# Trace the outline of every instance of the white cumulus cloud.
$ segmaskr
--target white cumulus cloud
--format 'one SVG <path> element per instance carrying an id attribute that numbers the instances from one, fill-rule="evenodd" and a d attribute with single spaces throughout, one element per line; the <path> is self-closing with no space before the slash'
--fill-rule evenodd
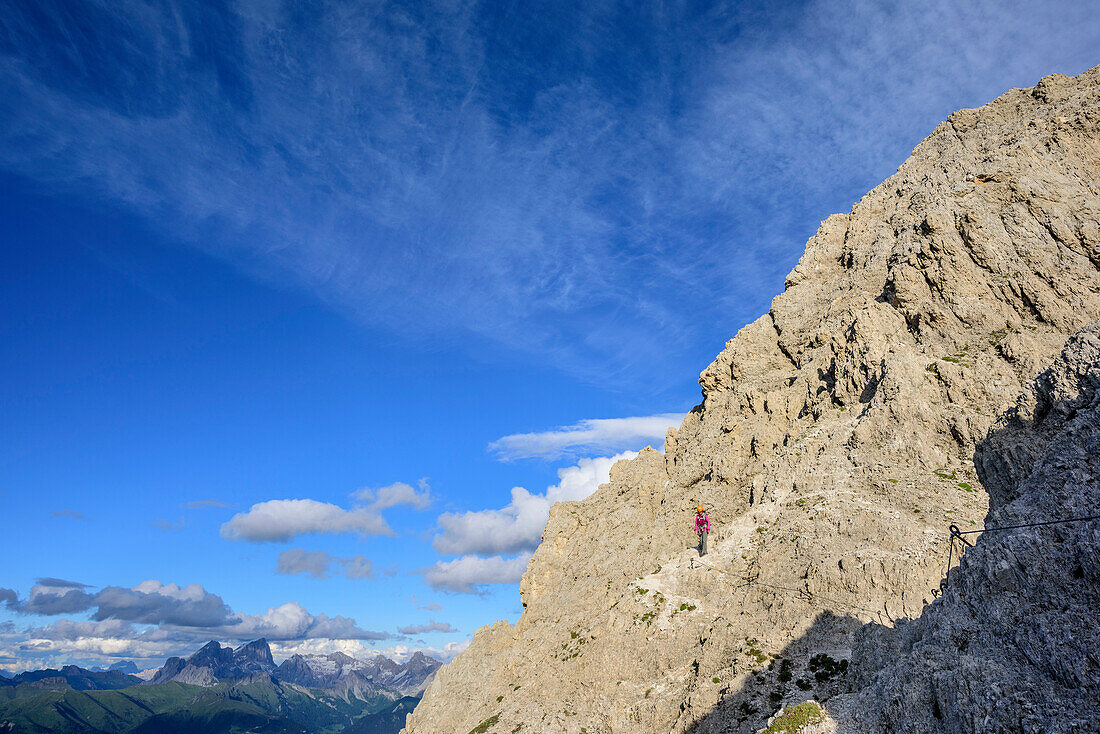
<path id="1" fill-rule="evenodd" d="M 403 482 L 399 482 L 376 489 L 364 488 L 355 492 L 352 496 L 357 499 L 368 503 L 371 509 L 380 510 L 401 505 L 406 505 L 418 510 L 428 509 L 433 500 L 427 480 L 421 479 L 418 484 L 420 491 Z"/>
<path id="2" fill-rule="evenodd" d="M 245 640 L 263 637 L 269 640 L 299 640 L 317 638 L 356 640 L 379 640 L 391 638 L 391 634 L 361 629 L 354 620 L 341 616 L 330 616 L 323 614 L 312 614 L 296 602 L 288 602 L 258 615 L 242 614 L 240 623 L 219 630 L 222 636 Z"/>
<path id="3" fill-rule="evenodd" d="M 427 624 L 410 625 L 398 628 L 399 633 L 405 635 L 417 635 L 432 632 L 454 633 L 459 631 L 449 623 L 438 622 L 434 620 L 430 620 Z"/>
<path id="4" fill-rule="evenodd" d="M 560 427 L 549 431 L 508 435 L 490 443 L 488 448 L 501 460 L 506 461 L 527 458 L 551 459 L 569 455 L 628 449 L 640 449 L 647 443 L 661 444 L 669 427 L 679 426 L 685 415 L 681 413 L 667 413 L 658 415 L 605 419 L 586 419 L 572 425 Z"/>
<path id="5" fill-rule="evenodd" d="M 394 534 L 380 514 L 368 508 L 345 509 L 333 504 L 306 499 L 287 499 L 256 503 L 247 512 L 239 513 L 221 526 L 221 537 L 231 540 L 244 540 L 256 542 L 284 542 L 301 535 L 356 533 L 363 535 L 390 535 Z"/>
<path id="6" fill-rule="evenodd" d="M 636 452 L 626 451 L 611 457 L 586 458 L 579 461 L 577 465 L 558 469 L 559 483 L 548 488 L 544 494 L 535 494 L 522 487 L 516 487 L 511 490 L 511 502 L 503 508 L 457 513 L 445 513 L 438 518 L 437 522 L 442 532 L 434 538 L 433 545 L 438 552 L 448 555 L 475 554 L 509 554 L 532 550 L 537 546 L 549 515 L 551 505 L 559 501 L 584 499 L 597 489 L 599 485 L 608 481 L 611 467 L 618 461 L 635 457 Z"/>
<path id="7" fill-rule="evenodd" d="M 435 590 L 461 593 L 478 593 L 482 585 L 515 583 L 520 580 L 530 558 L 530 553 L 511 558 L 504 558 L 500 556 L 484 557 L 469 555 L 449 561 L 441 561 L 425 569 L 421 569 L 425 582 Z"/>
<path id="8" fill-rule="evenodd" d="M 548 516 L 551 503 L 544 495 L 536 495 L 521 487 L 511 489 L 511 501 L 505 508 L 457 513 L 446 513 L 440 516 L 437 522 L 442 531 L 433 539 L 433 545 L 438 552 L 449 555 L 468 553 L 513 553 L 523 550 L 531 550 L 537 545 Z"/>

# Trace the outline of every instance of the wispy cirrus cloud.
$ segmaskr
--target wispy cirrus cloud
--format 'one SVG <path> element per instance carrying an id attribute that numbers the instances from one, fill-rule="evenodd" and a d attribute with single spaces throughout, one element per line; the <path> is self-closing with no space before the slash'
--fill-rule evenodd
<path id="1" fill-rule="evenodd" d="M 1009 86 L 1030 84 L 1049 71 L 1079 72 L 1093 63 L 1100 36 L 1088 3 L 983 0 L 910 4 L 816 0 L 777 8 L 774 3 L 640 4 L 624 24 L 617 3 L 601 2 L 508 6 L 467 2 L 321 3 L 303 15 L 296 6 L 250 0 L 225 4 L 43 1 L 9 6 L 0 27 L 0 167 L 51 188 L 131 208 L 157 227 L 261 278 L 304 288 L 353 318 L 414 336 L 454 337 L 550 355 L 559 367 L 618 384 L 657 384 L 700 360 L 699 343 L 714 351 L 734 327 L 764 309 L 816 223 L 879 181 L 952 109 L 982 103 Z"/>
<path id="2" fill-rule="evenodd" d="M 77 589 L 90 588 L 92 585 L 79 582 L 51 577 L 39 577 L 36 581 L 36 585 L 58 589 Z"/>
<path id="3" fill-rule="evenodd" d="M 195 509 L 216 508 L 226 508 L 230 506 L 226 503 L 215 499 L 205 499 L 203 500 L 190 501 L 184 504 L 186 509 L 195 510 Z"/>
<path id="4" fill-rule="evenodd" d="M 175 521 L 171 521 L 162 517 L 155 520 L 150 524 L 154 527 L 164 532 L 176 532 L 182 530 L 186 525 L 186 521 L 182 516 Z"/>
<path id="5" fill-rule="evenodd" d="M 443 609 L 442 605 L 435 602 L 426 602 L 419 600 L 415 594 L 410 597 L 410 603 L 415 607 L 427 611 L 439 611 Z"/>
<path id="6" fill-rule="evenodd" d="M 82 520 L 86 519 L 85 515 L 78 511 L 71 509 L 62 509 L 51 512 L 51 516 L 55 518 L 69 518 L 78 520 Z"/>
<path id="7" fill-rule="evenodd" d="M 580 454 L 642 448 L 647 443 L 662 445 L 668 428 L 679 426 L 684 417 L 684 413 L 665 413 L 656 415 L 606 419 L 586 419 L 569 426 L 564 426 L 547 431 L 507 435 L 490 443 L 488 449 L 501 460 L 506 461 L 528 458 L 552 459 Z"/>

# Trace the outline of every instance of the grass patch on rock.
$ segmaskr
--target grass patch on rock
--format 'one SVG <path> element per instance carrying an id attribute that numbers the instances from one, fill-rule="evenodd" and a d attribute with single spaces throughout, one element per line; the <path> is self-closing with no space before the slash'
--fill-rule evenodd
<path id="1" fill-rule="evenodd" d="M 496 714 L 483 721 L 472 729 L 470 730 L 469 734 L 484 734 L 499 721 L 500 714 Z"/>
<path id="2" fill-rule="evenodd" d="M 777 715 L 769 726 L 760 733 L 763 734 L 797 734 L 804 726 L 820 723 L 824 720 L 824 713 L 819 705 L 812 701 L 808 701 L 786 708 Z"/>

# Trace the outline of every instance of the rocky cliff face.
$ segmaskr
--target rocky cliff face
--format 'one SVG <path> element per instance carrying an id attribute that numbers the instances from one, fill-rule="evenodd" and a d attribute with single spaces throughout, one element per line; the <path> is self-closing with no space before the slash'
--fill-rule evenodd
<path id="1" fill-rule="evenodd" d="M 448 732 L 672 732 L 753 731 L 780 705 L 817 695 L 825 699 L 840 689 L 855 629 L 920 614 L 943 575 L 949 523 L 980 529 L 989 498 L 971 458 L 999 412 L 1012 406 L 1025 383 L 1056 356 L 1068 337 L 1100 313 L 1100 67 L 1075 78 L 1048 76 L 1032 89 L 1010 91 L 983 108 L 956 112 L 921 143 L 895 174 L 843 214 L 824 221 L 768 314 L 742 329 L 702 374 L 703 400 L 666 439 L 664 455 L 650 449 L 612 469 L 611 480 L 586 501 L 557 503 L 520 587 L 524 611 L 516 626 L 502 621 L 478 631 L 469 649 L 440 671 L 406 726 L 409 734 Z M 697 503 L 707 506 L 715 526 L 709 556 L 697 559 L 690 522 Z"/>
<path id="2" fill-rule="evenodd" d="M 259 639 L 242 645 L 236 648 L 223 647 L 216 641 L 209 642 L 186 660 L 178 657 L 169 658 L 148 684 L 158 684 L 173 681 L 204 686 L 212 686 L 220 680 L 233 680 L 247 678 L 255 674 L 273 673 L 276 669 L 267 640 Z"/>
<path id="3" fill-rule="evenodd" d="M 1100 519 L 995 531 L 991 529 L 1073 518 L 1100 517 L 1100 321 L 1073 337 L 1055 364 L 1039 376 L 1013 409 L 1004 414 L 975 452 L 979 476 L 990 494 L 989 528 L 947 578 L 944 596 L 927 608 L 921 617 L 892 629 L 871 625 L 857 633 L 852 674 L 859 693 L 838 698 L 828 704 L 844 732 L 882 731 L 919 733 L 992 732 L 1080 732 L 1100 730 L 1100 624 Z"/>

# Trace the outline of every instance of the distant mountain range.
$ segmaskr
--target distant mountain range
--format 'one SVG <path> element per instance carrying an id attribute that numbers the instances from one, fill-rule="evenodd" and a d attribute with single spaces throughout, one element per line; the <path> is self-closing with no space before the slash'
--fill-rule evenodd
<path id="1" fill-rule="evenodd" d="M 421 695 L 442 663 L 417 652 L 403 665 L 381 655 L 365 661 L 338 652 L 326 655 L 294 655 L 276 667 L 266 640 L 260 639 L 232 649 L 213 640 L 187 659 L 171 657 L 148 683 L 159 684 L 171 681 L 211 687 L 220 681 L 241 679 L 260 673 L 267 674 L 280 681 L 305 687 L 325 689 L 346 697 L 353 696 L 362 699 L 384 695 L 396 698 Z"/>
<path id="2" fill-rule="evenodd" d="M 128 674 L 137 674 L 141 671 L 133 661 L 127 660 L 114 663 L 107 668 L 98 667 L 88 668 L 89 672 L 100 673 L 102 672 L 117 671 Z M 10 674 L 0 670 L 0 677 L 14 677 L 14 674 Z"/>
<path id="3" fill-rule="evenodd" d="M 280 665 L 275 674 L 281 680 L 292 682 L 302 686 L 323 688 L 361 697 L 386 690 L 394 691 L 404 696 L 419 697 L 434 677 L 435 672 L 442 664 L 438 661 L 417 651 L 404 665 L 380 655 L 364 662 L 341 653 L 325 655 L 294 655 Z"/>
<path id="4" fill-rule="evenodd" d="M 117 671 L 93 671 L 70 665 L 57 670 L 51 669 L 24 672 L 11 677 L 0 678 L 0 701 L 46 690 L 114 690 L 142 683 L 140 678 Z"/>
<path id="5" fill-rule="evenodd" d="M 271 734 L 316 732 L 328 734 L 397 734 L 442 663 L 417 652 L 403 665 L 381 655 L 361 661 L 344 654 L 293 656 L 277 667 L 266 640 L 260 639 L 232 648 L 212 640 L 188 658 L 172 657 L 146 682 L 121 670 L 93 671 L 73 666 L 29 672 L 0 679 L 0 732 L 93 732 L 105 734 L 256 732 Z"/>

